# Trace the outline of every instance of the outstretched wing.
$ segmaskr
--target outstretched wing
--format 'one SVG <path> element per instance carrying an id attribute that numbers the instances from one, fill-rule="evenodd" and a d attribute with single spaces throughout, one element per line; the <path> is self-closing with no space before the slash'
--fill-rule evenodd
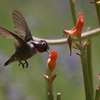
<path id="1" fill-rule="evenodd" d="M 24 40 L 27 42 L 31 40 L 33 40 L 30 30 L 28 27 L 28 26 L 24 17 L 19 10 L 15 9 L 13 9 L 12 13 L 13 19 L 15 26 L 15 32 L 19 34 L 20 36 L 24 36 Z"/>
<path id="2" fill-rule="evenodd" d="M 23 46 L 27 44 L 27 43 L 15 34 L 6 29 L 1 26 L 0 27 L 0 36 L 2 36 L 4 38 L 12 38 L 16 40 L 17 42 L 17 47 L 15 46 L 16 48 L 18 47 L 23 45 Z"/>

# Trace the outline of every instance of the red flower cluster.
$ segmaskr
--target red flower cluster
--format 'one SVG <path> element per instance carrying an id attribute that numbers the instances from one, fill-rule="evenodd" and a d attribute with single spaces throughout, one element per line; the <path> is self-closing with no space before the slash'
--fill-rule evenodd
<path id="1" fill-rule="evenodd" d="M 68 43 L 70 50 L 70 56 L 72 52 L 72 41 L 71 36 L 79 40 L 81 39 L 82 27 L 83 29 L 84 23 L 84 18 L 82 13 L 80 11 L 79 13 L 77 22 L 75 26 L 75 27 L 70 30 L 63 30 L 64 36 L 67 35 L 69 35 L 68 39 Z"/>

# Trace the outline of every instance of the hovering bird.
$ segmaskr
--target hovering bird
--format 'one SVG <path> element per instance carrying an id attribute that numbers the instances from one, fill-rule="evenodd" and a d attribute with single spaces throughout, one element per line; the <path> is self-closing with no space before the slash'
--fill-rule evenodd
<path id="1" fill-rule="evenodd" d="M 38 52 L 43 52 L 47 51 L 49 54 L 49 47 L 46 41 L 45 40 L 35 41 L 33 38 L 29 28 L 28 27 L 28 26 L 24 17 L 19 10 L 15 9 L 13 9 L 12 12 L 13 19 L 15 26 L 15 32 L 19 35 L 17 35 L 10 31 L 5 28 L 4 29 L 1 25 L 0 28 L 0 36 L 2 36 L 4 38 L 11 38 L 15 39 L 14 45 L 15 45 L 16 50 L 8 60 L 8 61 L 5 62 L 4 66 L 6 66 L 13 62 L 18 61 L 19 61 L 19 65 L 22 65 L 23 69 L 25 66 L 27 69 L 28 65 L 27 59 L 33 56 Z M 24 62 L 24 63 L 22 62 L 23 60 Z"/>

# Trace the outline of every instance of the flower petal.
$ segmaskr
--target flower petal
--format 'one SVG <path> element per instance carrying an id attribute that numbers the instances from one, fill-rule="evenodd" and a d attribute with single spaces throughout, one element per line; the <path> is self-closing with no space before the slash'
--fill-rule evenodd
<path id="1" fill-rule="evenodd" d="M 57 51 L 55 50 L 53 50 L 50 55 L 50 58 L 53 59 L 57 59 Z"/>
<path id="2" fill-rule="evenodd" d="M 70 30 L 66 30 L 62 31 L 66 34 L 70 34 L 69 35 L 74 37 L 78 39 L 81 38 L 82 29 L 84 25 L 84 18 L 82 13 L 80 12 L 79 11 L 78 19 L 76 24 L 74 28 Z"/>

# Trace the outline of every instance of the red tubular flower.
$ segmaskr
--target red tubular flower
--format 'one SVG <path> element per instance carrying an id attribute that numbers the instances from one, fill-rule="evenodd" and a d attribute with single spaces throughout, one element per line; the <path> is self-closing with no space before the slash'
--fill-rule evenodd
<path id="1" fill-rule="evenodd" d="M 66 34 L 70 34 L 69 35 L 74 37 L 78 39 L 81 38 L 82 29 L 84 24 L 84 18 L 82 13 L 80 12 L 79 11 L 78 20 L 74 28 L 70 30 L 66 30 L 62 31 Z"/>
<path id="2" fill-rule="evenodd" d="M 71 36 L 69 36 L 68 39 L 68 43 L 70 51 L 70 57 L 72 53 L 72 43 Z"/>
<path id="3" fill-rule="evenodd" d="M 50 55 L 47 62 L 48 66 L 48 67 L 51 73 L 53 71 L 56 65 L 57 53 L 57 51 L 53 50 Z"/>

